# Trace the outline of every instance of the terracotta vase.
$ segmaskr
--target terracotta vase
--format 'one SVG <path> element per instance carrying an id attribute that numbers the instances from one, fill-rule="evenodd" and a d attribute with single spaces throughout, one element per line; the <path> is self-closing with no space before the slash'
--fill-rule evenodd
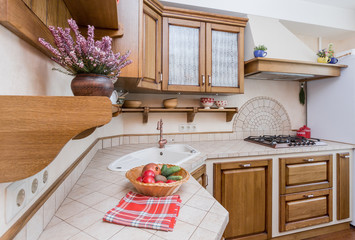
<path id="1" fill-rule="evenodd" d="M 74 77 L 74 78 L 71 83 L 71 88 L 74 95 L 75 96 L 105 96 L 110 97 L 114 89 L 114 87 L 111 79 L 108 77 L 104 75 L 94 74 L 79 74 Z"/>

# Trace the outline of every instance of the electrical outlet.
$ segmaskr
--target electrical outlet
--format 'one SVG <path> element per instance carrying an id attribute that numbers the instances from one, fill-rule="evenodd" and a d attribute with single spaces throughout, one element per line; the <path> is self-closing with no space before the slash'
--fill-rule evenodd
<path id="1" fill-rule="evenodd" d="M 197 129 L 196 124 L 180 124 L 179 127 L 179 132 L 196 132 Z"/>

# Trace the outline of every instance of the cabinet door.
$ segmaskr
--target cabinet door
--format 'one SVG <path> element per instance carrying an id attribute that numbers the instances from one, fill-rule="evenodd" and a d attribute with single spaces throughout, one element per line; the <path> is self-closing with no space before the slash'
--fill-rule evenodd
<path id="1" fill-rule="evenodd" d="M 196 92 L 205 91 L 205 67 L 204 63 L 205 59 L 205 23 L 202 22 L 171 18 L 163 18 L 163 90 L 168 91 L 175 91 Z"/>
<path id="2" fill-rule="evenodd" d="M 337 219 L 340 220 L 345 219 L 350 217 L 350 164 L 349 157 L 350 159 L 349 153 L 344 153 L 346 154 L 337 154 Z"/>
<path id="3" fill-rule="evenodd" d="M 224 238 L 251 237 L 260 237 L 261 240 L 271 236 L 271 187 L 271 160 L 261 160 L 259 161 L 223 163 L 214 164 L 214 197 L 229 211 L 229 222 L 224 233 Z"/>
<path id="4" fill-rule="evenodd" d="M 207 179 L 206 169 L 206 165 L 204 164 L 193 172 L 192 171 L 191 176 L 197 180 L 200 184 L 201 185 L 202 185 L 205 189 L 208 184 Z"/>
<path id="5" fill-rule="evenodd" d="M 233 26 L 207 23 L 206 28 L 206 58 L 207 92 L 220 92 L 239 93 L 243 93 L 244 89 L 244 28 Z"/>
<path id="6" fill-rule="evenodd" d="M 147 6 L 145 4 L 143 7 L 143 17 L 142 22 L 143 29 L 142 33 L 143 35 L 141 39 L 142 43 L 142 51 L 140 52 L 142 60 L 138 63 L 140 64 L 139 71 L 143 71 L 138 75 L 142 77 L 137 86 L 139 87 L 158 90 L 161 90 L 161 82 L 162 78 L 161 65 L 161 28 L 162 30 L 161 16 L 156 12 Z"/>
<path id="7" fill-rule="evenodd" d="M 285 194 L 294 193 L 302 191 L 315 190 L 317 189 L 330 188 L 332 187 L 332 155 L 326 155 L 322 156 L 310 156 L 290 158 L 280 158 L 280 194 Z"/>
<path id="8" fill-rule="evenodd" d="M 332 221 L 332 189 L 323 189 L 325 190 L 320 190 L 284 195 L 280 195 L 280 232 L 292 230 L 307 227 Z"/>

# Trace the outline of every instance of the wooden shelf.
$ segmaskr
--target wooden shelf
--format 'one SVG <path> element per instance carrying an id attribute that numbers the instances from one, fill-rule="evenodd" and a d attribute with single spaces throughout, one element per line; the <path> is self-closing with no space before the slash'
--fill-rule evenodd
<path id="1" fill-rule="evenodd" d="M 91 25 L 95 27 L 95 38 L 99 39 L 104 36 L 117 37 L 121 37 L 123 34 L 123 30 L 122 26 L 118 23 L 118 15 L 117 0 L 107 0 L 103 1 L 93 0 L 64 0 L 65 3 L 70 13 L 80 27 L 80 30 L 84 36 L 87 31 L 87 25 Z"/>
<path id="2" fill-rule="evenodd" d="M 74 137 L 80 138 L 88 135 L 95 130 L 96 127 L 101 126 L 110 122 L 112 116 L 111 101 L 106 97 L 65 97 L 43 96 L 0 96 L 0 167 L 0 182 L 8 182 L 15 181 L 29 177 L 40 171 L 53 161 L 64 145 Z"/>
<path id="3" fill-rule="evenodd" d="M 170 109 L 154 107 L 144 107 L 140 108 L 123 108 L 119 111 L 125 113 L 135 113 L 139 112 L 143 113 L 143 123 L 147 123 L 148 121 L 148 117 L 149 113 L 155 113 L 160 112 L 167 113 L 172 112 L 176 113 L 183 112 L 187 113 L 187 122 L 193 122 L 194 120 L 195 114 L 199 112 L 204 113 L 218 112 L 227 114 L 226 115 L 226 122 L 230 122 L 238 111 L 238 108 L 230 108 L 220 109 L 214 108 L 210 109 L 206 109 L 198 107 L 178 108 Z"/>

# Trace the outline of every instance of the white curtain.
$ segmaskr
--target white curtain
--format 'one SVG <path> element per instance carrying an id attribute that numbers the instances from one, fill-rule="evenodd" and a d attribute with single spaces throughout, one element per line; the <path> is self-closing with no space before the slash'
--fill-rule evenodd
<path id="1" fill-rule="evenodd" d="M 231 87 L 238 87 L 238 33 L 232 33 L 212 30 L 212 86 Z"/>
<path id="2" fill-rule="evenodd" d="M 192 85 L 199 86 L 199 29 L 195 28 L 185 27 L 170 25 L 169 28 L 169 81 L 168 81 L 170 85 Z"/>

